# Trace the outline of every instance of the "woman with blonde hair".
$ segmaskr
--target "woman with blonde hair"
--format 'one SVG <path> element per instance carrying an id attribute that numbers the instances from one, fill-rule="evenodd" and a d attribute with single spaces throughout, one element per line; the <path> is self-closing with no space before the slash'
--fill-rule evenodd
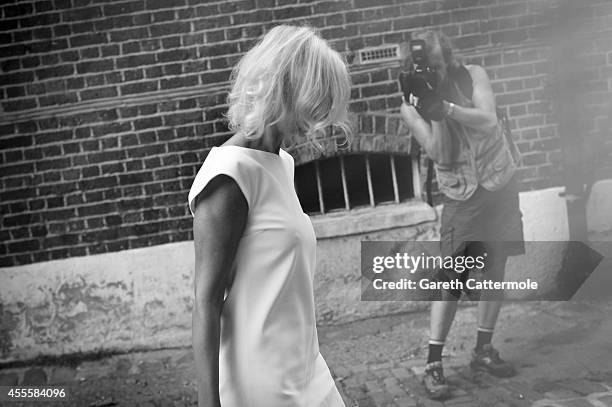
<path id="1" fill-rule="evenodd" d="M 230 128 L 236 133 L 220 147 L 212 147 L 189 192 L 189 206 L 194 216 L 195 268 L 195 300 L 193 316 L 193 343 L 197 374 L 199 406 L 263 406 L 343 407 L 344 404 L 318 346 L 313 292 L 316 240 L 311 222 L 300 206 L 293 184 L 294 166 L 292 156 L 279 147 L 301 136 L 313 140 L 324 135 L 326 127 L 337 126 L 348 132 L 347 106 L 350 93 L 350 79 L 344 60 L 310 28 L 281 25 L 273 28 L 242 58 L 233 71 L 228 114 Z"/>

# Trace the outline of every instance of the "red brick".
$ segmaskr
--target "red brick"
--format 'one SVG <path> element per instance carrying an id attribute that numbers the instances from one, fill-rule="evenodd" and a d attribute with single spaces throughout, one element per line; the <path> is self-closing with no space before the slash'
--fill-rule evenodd
<path id="1" fill-rule="evenodd" d="M 498 95 L 496 98 L 497 103 L 500 105 L 509 105 L 513 104 L 524 103 L 532 100 L 532 95 L 531 91 L 521 91 L 519 92 L 515 92 Z"/>
<path id="2" fill-rule="evenodd" d="M 34 80 L 34 74 L 31 72 L 17 72 L 19 73 L 8 74 L 0 76 L 0 86 L 13 85 L 17 83 L 30 82 Z"/>
<path id="3" fill-rule="evenodd" d="M 505 4 L 503 5 L 490 7 L 490 13 L 493 18 L 498 17 L 504 17 L 518 15 L 526 14 L 528 12 L 527 7 L 527 3 L 517 3 L 510 4 Z"/>
<path id="4" fill-rule="evenodd" d="M 479 46 L 485 45 L 489 43 L 489 39 L 487 35 L 479 34 L 469 35 L 460 37 L 454 40 L 455 46 L 459 49 L 464 49 L 473 48 Z"/>
<path id="5" fill-rule="evenodd" d="M 190 28 L 190 22 L 173 22 L 171 23 L 156 24 L 149 26 L 150 35 L 154 37 L 160 37 L 179 34 L 184 33 L 189 33 L 191 29 Z"/>
<path id="6" fill-rule="evenodd" d="M 140 54 L 137 55 L 119 58 L 116 61 L 116 66 L 118 69 L 135 67 L 149 65 L 156 63 L 154 54 Z"/>
<path id="7" fill-rule="evenodd" d="M 488 18 L 488 9 L 485 7 L 476 7 L 478 8 L 455 9 L 451 11 L 451 17 L 452 21 L 459 22 L 475 20 L 483 20 Z"/>
<path id="8" fill-rule="evenodd" d="M 126 14 L 131 14 L 129 13 L 140 11 L 144 9 L 144 0 L 136 0 L 138 1 L 122 2 L 118 2 L 115 4 L 108 4 L 104 5 L 103 10 L 105 16 L 110 16 Z"/>
<path id="9" fill-rule="evenodd" d="M 82 35 L 75 36 L 70 38 L 70 47 L 80 47 L 90 45 L 95 45 L 104 44 L 108 42 L 107 33 L 98 33 L 94 34 L 90 33 Z"/>
<path id="10" fill-rule="evenodd" d="M 157 81 L 149 81 L 145 82 L 139 82 L 137 83 L 124 85 L 120 87 L 121 95 L 128 95 L 140 93 L 156 91 L 159 85 Z"/>
<path id="11" fill-rule="evenodd" d="M 166 79 L 162 80 L 160 84 L 162 89 L 168 89 L 181 88 L 190 86 L 194 86 L 198 84 L 198 75 L 189 75 L 191 76 L 177 77 L 179 78 Z"/>
<path id="12" fill-rule="evenodd" d="M 20 137 L 4 138 L 0 139 L 0 150 L 5 150 L 5 149 L 25 147 L 29 146 L 33 144 L 33 140 L 32 136 L 18 136 Z"/>
<path id="13" fill-rule="evenodd" d="M 528 39 L 528 33 L 523 29 L 519 29 L 515 30 L 512 30 L 497 32 L 491 34 L 491 41 L 493 44 L 502 43 L 518 43 L 524 41 Z"/>
<path id="14" fill-rule="evenodd" d="M 40 244 L 38 240 L 23 240 L 19 241 L 16 241 L 8 244 L 8 251 L 11 253 L 20 253 L 36 251 L 40 248 Z M 22 381 L 22 385 L 40 385 L 44 384 L 44 381 L 38 381 L 43 379 L 38 376 L 35 376 L 33 371 L 27 381 L 26 378 Z"/>
<path id="15" fill-rule="evenodd" d="M 203 84 L 214 83 L 224 82 L 228 80 L 230 75 L 230 71 L 219 71 L 217 72 L 206 72 L 200 75 Z"/>
<path id="16" fill-rule="evenodd" d="M 29 17 L 21 18 L 19 20 L 19 24 L 22 28 L 38 26 L 52 25 L 60 22 L 60 13 L 46 13 L 38 15 L 35 14 Z"/>
<path id="17" fill-rule="evenodd" d="M 79 100 L 78 99 L 77 94 L 73 92 L 69 93 L 61 94 L 54 94 L 46 96 L 42 96 L 38 98 L 38 103 L 40 107 L 48 106 L 53 105 L 59 105 L 75 103 Z"/>
<path id="18" fill-rule="evenodd" d="M 98 6 L 93 6 L 95 7 L 80 8 L 64 11 L 66 12 L 62 13 L 63 21 L 69 22 L 70 21 L 78 21 L 89 20 L 99 18 L 102 16 L 102 9 Z"/>
<path id="19" fill-rule="evenodd" d="M 88 73 L 108 71 L 113 69 L 113 61 L 110 59 L 106 59 L 104 60 L 100 60 L 84 62 L 76 65 L 78 75 L 79 74 L 84 74 Z"/>
<path id="20" fill-rule="evenodd" d="M 19 5 L 8 6 L 4 7 L 3 12 L 4 10 L 4 18 L 12 18 L 32 14 L 34 10 L 32 4 L 17 4 Z"/>
<path id="21" fill-rule="evenodd" d="M 84 90 L 80 92 L 81 100 L 85 101 L 86 100 L 97 99 L 117 97 L 118 93 L 116 87 L 104 87 L 106 88 L 101 88 L 88 90 Z"/>

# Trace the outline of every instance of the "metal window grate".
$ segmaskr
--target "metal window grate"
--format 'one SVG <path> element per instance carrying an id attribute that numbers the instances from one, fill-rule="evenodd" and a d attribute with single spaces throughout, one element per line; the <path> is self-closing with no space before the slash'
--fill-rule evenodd
<path id="1" fill-rule="evenodd" d="M 298 197 L 305 212 L 312 214 L 323 214 L 340 210 L 349 210 L 356 207 L 367 206 L 373 207 L 379 205 L 393 202 L 398 203 L 420 196 L 418 162 L 414 157 L 408 155 L 362 154 L 344 156 L 334 157 L 305 164 L 297 167 L 295 180 Z M 336 170 L 332 171 L 333 166 Z"/>
<path id="2" fill-rule="evenodd" d="M 387 45 L 379 47 L 363 49 L 359 51 L 358 63 L 362 64 L 373 63 L 396 60 L 400 58 L 399 45 L 395 44 L 396 45 Z"/>

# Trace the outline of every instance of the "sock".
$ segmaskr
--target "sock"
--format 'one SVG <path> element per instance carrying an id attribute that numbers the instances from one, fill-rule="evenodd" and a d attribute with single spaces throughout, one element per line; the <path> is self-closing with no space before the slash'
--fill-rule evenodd
<path id="1" fill-rule="evenodd" d="M 477 333 L 477 338 L 476 349 L 478 350 L 482 349 L 483 345 L 490 344 L 492 339 L 493 333 L 493 329 L 491 329 L 483 328 L 479 327 Z"/>
<path id="2" fill-rule="evenodd" d="M 441 361 L 442 357 L 442 352 L 444 345 L 444 341 L 429 340 L 428 352 L 428 356 L 427 363 L 428 364 L 432 362 Z"/>

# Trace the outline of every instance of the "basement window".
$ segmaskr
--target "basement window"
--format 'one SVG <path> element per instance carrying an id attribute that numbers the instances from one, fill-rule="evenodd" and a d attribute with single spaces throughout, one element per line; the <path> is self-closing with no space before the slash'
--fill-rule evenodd
<path id="1" fill-rule="evenodd" d="M 358 208 L 398 203 L 410 200 L 420 195 L 420 189 L 418 177 L 418 162 L 408 155 L 370 154 L 354 154 L 323 159 L 301 165 L 296 168 L 295 177 L 295 184 L 297 193 L 304 212 L 312 215 L 343 211 Z"/>

